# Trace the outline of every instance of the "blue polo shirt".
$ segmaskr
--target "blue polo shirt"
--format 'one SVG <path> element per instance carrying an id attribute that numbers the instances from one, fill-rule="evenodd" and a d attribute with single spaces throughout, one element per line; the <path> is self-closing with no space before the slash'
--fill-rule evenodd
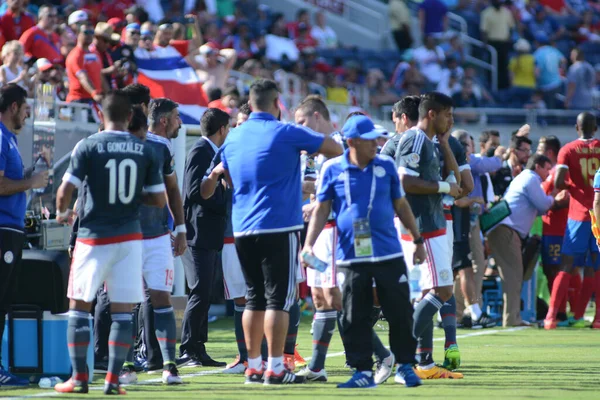
<path id="1" fill-rule="evenodd" d="M 18 149 L 16 136 L 11 132 L 0 122 L 0 171 L 4 171 L 4 176 L 9 179 L 14 180 L 23 180 L 23 163 Z M 7 227 L 22 230 L 24 229 L 24 223 L 26 207 L 26 196 L 25 192 L 18 193 L 6 196 L 0 196 L 0 227 Z"/>
<path id="2" fill-rule="evenodd" d="M 317 191 L 317 198 L 319 202 L 332 201 L 332 209 L 337 216 L 336 221 L 338 232 L 337 259 L 340 266 L 347 266 L 353 263 L 371 262 L 373 263 L 401 257 L 402 251 L 397 232 L 394 225 L 395 210 L 393 204 L 394 200 L 402 197 L 402 191 L 400 181 L 394 163 L 390 157 L 378 155 L 363 171 L 348 161 L 348 149 L 343 155 L 327 161 L 323 167 Z M 371 213 L 369 217 L 372 239 L 373 257 L 355 257 L 354 245 L 353 217 L 366 218 L 373 178 L 375 173 L 375 192 Z M 345 174 L 349 174 L 350 196 L 352 205 L 348 207 L 345 192 Z"/>
<path id="3" fill-rule="evenodd" d="M 232 220 L 234 236 L 238 236 L 297 231 L 303 228 L 302 209 L 301 170 L 300 153 L 305 150 L 310 154 L 317 152 L 323 143 L 325 136 L 298 125 L 282 123 L 269 113 L 253 112 L 245 123 L 230 132 L 223 146 L 221 155 L 224 168 L 228 170 L 233 184 L 233 197 Z"/>

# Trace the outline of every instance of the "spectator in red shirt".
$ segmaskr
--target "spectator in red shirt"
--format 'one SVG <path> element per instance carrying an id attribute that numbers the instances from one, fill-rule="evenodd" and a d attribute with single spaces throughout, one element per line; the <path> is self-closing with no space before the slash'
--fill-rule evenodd
<path id="1" fill-rule="evenodd" d="M 310 32 L 310 17 L 308 9 L 300 9 L 297 13 L 296 21 L 288 23 L 287 26 L 288 32 L 288 36 L 292 39 L 296 39 L 299 33 L 298 31 L 299 25 L 303 23 L 307 28 Z"/>
<path id="2" fill-rule="evenodd" d="M 67 75 L 69 83 L 69 92 L 67 96 L 67 102 L 99 103 L 103 97 L 103 93 L 107 92 L 109 88 L 105 81 L 102 78 L 102 64 L 100 58 L 97 53 L 89 51 L 89 47 L 92 43 L 94 36 L 94 30 L 92 24 L 82 24 L 79 28 L 79 32 L 77 38 L 77 45 L 67 57 L 66 62 Z"/>
<path id="3" fill-rule="evenodd" d="M 8 0 L 8 10 L 0 19 L 0 25 L 2 28 L 4 35 L 6 41 L 19 40 L 20 36 L 27 30 L 35 25 L 34 18 L 25 11 L 23 5 L 23 0 Z"/>
<path id="4" fill-rule="evenodd" d="M 301 22 L 298 26 L 298 37 L 295 39 L 295 43 L 298 49 L 301 51 L 306 48 L 314 48 L 318 46 L 318 42 L 311 36 L 307 25 Z"/>
<path id="5" fill-rule="evenodd" d="M 3 47 L 6 42 L 6 41 L 1 25 L 0 27 L 0 50 Z"/>
<path id="6" fill-rule="evenodd" d="M 64 58 L 60 51 L 61 42 L 59 37 L 54 31 L 57 19 L 57 9 L 51 6 L 45 5 L 39 8 L 38 17 L 38 24 L 24 32 L 19 40 L 23 46 L 25 53 L 25 61 L 32 59 L 47 58 L 52 64 L 64 64 Z"/>
<path id="7" fill-rule="evenodd" d="M 227 113 L 231 116 L 233 116 L 237 110 L 238 104 L 239 104 L 240 94 L 237 88 L 233 87 L 229 87 L 225 89 L 221 98 L 213 101 L 208 104 L 208 108 L 217 108 Z"/>

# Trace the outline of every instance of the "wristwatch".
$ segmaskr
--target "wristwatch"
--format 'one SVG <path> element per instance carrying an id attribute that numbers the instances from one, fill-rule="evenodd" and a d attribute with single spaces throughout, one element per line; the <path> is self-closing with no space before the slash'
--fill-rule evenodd
<path id="1" fill-rule="evenodd" d="M 424 244 L 424 240 L 423 237 L 420 237 L 412 242 L 416 245 Z"/>

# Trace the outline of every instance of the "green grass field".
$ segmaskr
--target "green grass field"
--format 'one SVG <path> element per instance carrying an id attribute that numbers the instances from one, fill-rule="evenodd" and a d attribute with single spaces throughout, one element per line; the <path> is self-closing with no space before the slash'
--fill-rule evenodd
<path id="1" fill-rule="evenodd" d="M 590 329 L 545 331 L 537 328 L 514 329 L 459 330 L 458 339 L 463 365 L 460 370 L 466 377 L 462 380 L 447 380 L 425 381 L 423 386 L 411 389 L 393 383 L 393 379 L 373 390 L 339 390 L 335 385 L 348 379 L 350 371 L 345 369 L 341 342 L 337 332 L 330 347 L 327 369 L 330 380 L 324 384 L 310 383 L 303 385 L 280 387 L 267 387 L 243 384 L 244 378 L 240 375 L 223 375 L 213 368 L 182 368 L 180 372 L 185 378 L 185 385 L 167 387 L 158 382 L 160 376 L 139 373 L 140 383 L 127 387 L 128 398 L 141 399 L 263 399 L 267 396 L 289 399 L 316 399 L 342 397 L 360 398 L 366 396 L 376 396 L 388 399 L 408 396 L 419 399 L 458 399 L 462 398 L 509 399 L 523 398 L 566 399 L 600 399 L 600 361 L 599 332 Z M 228 318 L 211 324 L 209 352 L 216 360 L 231 361 L 237 353 L 234 336 L 232 319 Z M 21 398 L 40 397 L 73 398 L 77 396 L 58 396 L 51 390 L 43 390 L 38 388 L 10 389 L 3 387 L 0 391 L 0 397 Z M 303 319 L 298 337 L 299 351 L 305 358 L 310 356 L 312 339 L 309 333 L 310 319 Z M 435 357 L 439 363 L 443 360 L 443 331 L 436 328 Z M 86 398 L 102 398 L 102 376 L 96 375 L 95 382 Z M 383 338 L 387 331 L 380 331 Z"/>

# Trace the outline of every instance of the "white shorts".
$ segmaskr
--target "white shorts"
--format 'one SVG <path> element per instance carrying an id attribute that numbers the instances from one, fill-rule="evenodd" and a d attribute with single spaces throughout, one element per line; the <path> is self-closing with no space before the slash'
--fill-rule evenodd
<path id="1" fill-rule="evenodd" d="M 335 288 L 338 284 L 336 262 L 336 251 L 338 236 L 336 227 L 334 223 L 328 223 L 318 237 L 313 247 L 314 256 L 327 263 L 327 269 L 322 273 L 312 268 L 306 268 L 307 282 L 307 286 L 314 288 Z"/>
<path id="2" fill-rule="evenodd" d="M 170 233 L 165 235 L 153 238 L 143 240 L 143 277 L 146 285 L 149 289 L 171 293 L 172 291 L 174 279 L 174 260 L 172 250 Z"/>
<path id="3" fill-rule="evenodd" d="M 427 254 L 426 260 L 419 266 L 420 270 L 420 278 L 419 283 L 421 291 L 439 287 L 453 286 L 453 274 L 450 260 L 448 256 L 449 252 L 447 235 L 445 234 L 436 237 L 425 239 L 424 241 Z M 416 266 L 412 263 L 415 246 L 412 241 L 403 240 L 401 242 L 402 248 L 405 255 L 405 260 L 407 268 L 410 272 Z"/>
<path id="4" fill-rule="evenodd" d="M 224 288 L 225 298 L 229 300 L 232 299 L 243 298 L 246 296 L 247 290 L 246 282 L 243 274 L 236 248 L 234 243 L 225 242 L 222 251 L 222 266 L 224 281 Z"/>
<path id="5" fill-rule="evenodd" d="M 71 299 L 84 301 L 89 303 L 93 301 L 99 288 L 105 283 L 110 301 L 116 303 L 141 303 L 144 299 L 144 293 L 142 271 L 143 247 L 142 240 L 136 240 L 100 245 L 91 245 L 78 240 L 74 250 L 69 279 L 68 296 Z"/>

